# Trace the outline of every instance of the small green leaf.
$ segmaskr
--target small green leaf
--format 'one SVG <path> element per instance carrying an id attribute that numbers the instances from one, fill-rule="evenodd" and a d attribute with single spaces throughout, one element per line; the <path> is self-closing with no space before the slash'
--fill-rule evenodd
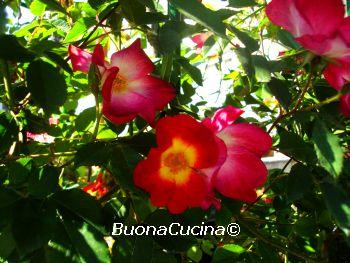
<path id="1" fill-rule="evenodd" d="M 305 166 L 301 164 L 295 164 L 292 168 L 288 177 L 287 180 L 286 187 L 287 185 L 286 191 L 287 199 L 288 199 L 290 203 L 301 198 L 302 197 L 307 193 L 311 191 L 312 191 L 313 181 L 312 174 L 311 176 L 311 171 Z"/>
<path id="2" fill-rule="evenodd" d="M 259 45 L 258 41 L 253 38 L 246 32 L 240 30 L 232 26 L 229 26 L 229 30 L 235 34 L 240 41 L 244 44 L 247 49 L 251 52 L 257 51 L 259 49 Z"/>
<path id="3" fill-rule="evenodd" d="M 28 87 L 35 101 L 39 106 L 43 108 L 45 112 L 49 114 L 53 112 L 57 111 L 59 106 L 63 105 L 66 100 L 67 96 L 67 86 L 65 80 L 57 68 L 46 62 L 40 60 L 36 60 L 30 64 L 27 70 L 27 79 Z"/>
<path id="4" fill-rule="evenodd" d="M 342 170 L 344 157 L 344 154 L 338 137 L 331 132 L 325 124 L 324 122 L 320 121 L 316 121 L 315 125 L 314 125 L 312 137 L 317 156 L 322 167 L 326 169 L 334 178 L 338 177 Z"/>
<path id="5" fill-rule="evenodd" d="M 59 4 L 61 3 L 55 0 L 38 0 L 41 2 L 45 4 L 46 4 L 47 8 L 52 10 L 60 12 L 64 14 L 67 14 L 66 10 L 62 7 L 63 6 Z"/>
<path id="6" fill-rule="evenodd" d="M 34 15 L 39 16 L 43 15 L 43 12 L 44 14 L 46 8 L 46 4 L 45 4 L 42 2 L 38 0 L 34 0 L 30 5 L 30 10 Z"/>
<path id="7" fill-rule="evenodd" d="M 109 146 L 107 143 L 103 142 L 92 142 L 87 144 L 86 144 L 79 148 L 74 160 L 74 162 L 76 166 L 80 166 L 84 165 L 87 166 L 98 165 L 102 165 L 106 163 L 106 160 L 108 160 L 110 156 L 111 151 Z"/>
<path id="8" fill-rule="evenodd" d="M 96 118 L 96 109 L 95 107 L 91 107 L 91 108 L 86 109 L 79 114 L 75 121 L 75 126 L 77 131 L 83 131 L 87 128 L 91 126 L 94 122 Z"/>
<path id="9" fill-rule="evenodd" d="M 226 36 L 226 29 L 225 25 L 217 14 L 213 11 L 207 8 L 196 0 L 185 0 L 187 1 L 179 0 L 169 0 L 169 2 L 175 6 L 178 10 L 186 16 L 190 18 L 207 28 L 213 32 L 221 36 Z"/>
<path id="10" fill-rule="evenodd" d="M 95 19 L 89 18 L 84 17 L 76 21 L 71 29 L 66 36 L 64 40 L 66 43 L 75 41 L 81 38 L 87 31 L 87 30 L 95 24 Z"/>
<path id="11" fill-rule="evenodd" d="M 154 262 L 153 253 L 154 245 L 155 247 L 154 240 L 149 236 L 120 236 L 117 240 L 114 248 L 114 252 L 115 256 L 114 258 L 115 262 L 123 262 L 127 263 L 140 262 L 150 263 Z"/>
<path id="12" fill-rule="evenodd" d="M 11 205 L 13 204 L 20 199 L 20 196 L 11 190 L 9 189 L 3 188 L 5 187 L 0 187 L 0 208 L 6 207 Z"/>
<path id="13" fill-rule="evenodd" d="M 28 190 L 30 194 L 35 196 L 36 197 L 42 198 L 48 195 L 53 193 L 58 189 L 59 185 L 58 186 L 59 173 L 60 173 L 59 169 L 52 166 L 46 165 L 39 172 L 33 173 L 31 175 L 29 179 L 29 183 Z"/>
<path id="14" fill-rule="evenodd" d="M 258 82 L 269 82 L 271 79 L 271 67 L 268 60 L 265 57 L 261 56 L 253 55 L 252 58 L 252 62 L 254 66 L 255 72 L 255 76 Z"/>
<path id="15" fill-rule="evenodd" d="M 234 244 L 226 244 L 225 246 L 219 247 L 215 250 L 212 262 L 215 263 L 222 263 L 227 262 L 233 259 L 234 258 L 236 258 L 241 254 L 245 252 L 245 249 L 242 247 L 238 245 Z"/>

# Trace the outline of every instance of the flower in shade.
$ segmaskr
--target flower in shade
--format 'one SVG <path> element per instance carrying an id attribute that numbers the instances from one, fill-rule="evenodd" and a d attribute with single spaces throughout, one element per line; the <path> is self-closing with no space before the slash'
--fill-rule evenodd
<path id="1" fill-rule="evenodd" d="M 178 115 L 173 117 L 166 117 L 161 119 L 156 126 L 156 130 L 157 148 L 153 148 L 149 153 L 147 159 L 140 161 L 134 171 L 134 181 L 137 186 L 150 193 L 150 198 L 153 205 L 161 207 L 167 207 L 171 213 L 180 213 L 191 207 L 200 207 L 208 194 L 206 177 L 202 170 L 216 165 L 219 155 L 219 151 L 215 136 L 212 131 L 197 121 L 192 117 L 185 115 Z"/>
<path id="2" fill-rule="evenodd" d="M 196 44 L 196 48 L 198 49 L 202 49 L 204 45 L 207 40 L 212 34 L 211 32 L 203 32 L 205 33 L 201 33 L 197 34 L 190 39 Z"/>
<path id="3" fill-rule="evenodd" d="M 270 20 L 275 24 L 282 27 L 291 33 L 302 46 L 318 55 L 326 56 L 333 59 L 350 60 L 350 34 L 349 32 L 350 22 L 349 18 L 345 18 L 345 7 L 342 0 L 273 0 L 266 6 L 266 13 Z"/>
<path id="4" fill-rule="evenodd" d="M 97 45 L 92 54 L 70 45 L 69 51 L 70 57 L 73 65 L 73 69 L 87 72 L 92 63 L 98 66 L 101 76 L 101 83 L 103 103 L 102 111 L 105 117 L 114 123 L 119 124 L 128 122 L 139 116 L 144 119 L 152 125 L 155 123 L 156 112 L 163 109 L 175 96 L 175 92 L 170 84 L 156 77 L 150 75 L 154 70 L 154 66 L 141 47 L 141 43 L 138 38 L 131 46 L 115 53 L 111 57 L 110 62 L 106 62 L 104 52 L 101 45 Z"/>
<path id="5" fill-rule="evenodd" d="M 247 202 L 253 202 L 257 199 L 256 188 L 262 186 L 267 178 L 268 172 L 266 166 L 261 160 L 262 156 L 268 153 L 272 145 L 272 140 L 268 133 L 267 133 L 257 126 L 245 123 L 234 123 L 237 118 L 244 112 L 240 109 L 229 106 L 217 111 L 212 118 L 205 119 L 203 123 L 206 127 L 210 128 L 221 142 L 219 158 L 221 160 L 216 167 L 209 168 L 204 171 L 211 186 L 223 195 L 227 197 Z M 210 205 L 211 202 L 209 198 L 204 204 L 204 207 Z"/>
<path id="6" fill-rule="evenodd" d="M 109 186 L 107 182 L 106 182 L 102 173 L 100 173 L 94 182 L 92 182 L 83 188 L 83 191 L 93 196 L 94 196 L 98 199 L 105 195 L 109 190 Z"/>

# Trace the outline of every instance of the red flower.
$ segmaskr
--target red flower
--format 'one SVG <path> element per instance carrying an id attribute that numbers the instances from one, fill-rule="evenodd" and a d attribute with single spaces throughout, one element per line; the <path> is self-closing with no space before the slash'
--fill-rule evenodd
<path id="1" fill-rule="evenodd" d="M 235 124 L 234 122 L 243 112 L 242 110 L 229 106 L 217 111 L 212 118 L 203 120 L 204 125 L 210 128 L 223 143 L 220 148 L 221 164 L 219 161 L 218 166 L 205 170 L 213 189 L 215 189 L 225 196 L 247 202 L 254 202 L 257 196 L 256 192 L 256 188 L 264 184 L 268 174 L 267 168 L 261 160 L 261 157 L 268 152 L 272 145 L 272 139 L 267 133 L 260 128 L 254 125 L 245 123 L 239 123 Z M 204 206 L 211 205 L 208 201 Z"/>
<path id="2" fill-rule="evenodd" d="M 140 40 L 138 39 L 129 47 L 113 54 L 110 63 L 106 62 L 104 52 L 101 45 L 96 45 L 93 55 L 70 45 L 69 51 L 71 60 L 73 65 L 73 69 L 87 72 L 91 63 L 98 65 L 102 77 L 101 82 L 103 102 L 103 114 L 111 121 L 117 124 L 121 124 L 131 121 L 139 115 L 152 125 L 155 121 L 156 112 L 164 108 L 175 96 L 175 92 L 169 83 L 150 75 L 154 70 L 154 66 L 152 62 L 141 48 Z"/>
<path id="3" fill-rule="evenodd" d="M 134 181 L 137 186 L 150 193 L 150 198 L 153 205 L 161 207 L 167 207 L 171 213 L 180 213 L 190 207 L 197 207 L 201 205 L 208 193 L 207 185 L 205 176 L 201 170 L 215 165 L 218 161 L 219 151 L 214 134 L 207 128 L 190 116 L 184 115 L 178 115 L 174 117 L 165 117 L 158 122 L 156 128 L 157 143 L 158 147 L 151 150 L 147 158 L 143 161 L 139 162 L 134 171 Z"/>
<path id="4" fill-rule="evenodd" d="M 344 95 L 340 98 L 340 110 L 342 113 L 342 114 L 348 118 L 350 118 L 350 93 L 348 93 Z"/>
<path id="5" fill-rule="evenodd" d="M 147 158 L 137 165 L 134 172 L 134 183 L 151 194 L 151 201 L 155 206 L 166 207 L 173 213 L 181 213 L 187 208 L 200 206 L 206 210 L 211 204 L 220 209 L 220 201 L 216 199 L 214 189 L 218 190 L 222 194 L 228 197 L 252 203 L 256 198 L 256 188 L 260 186 L 265 182 L 267 175 L 267 169 L 260 159 L 263 154 L 267 153 L 272 143 L 271 137 L 257 126 L 246 124 L 232 124 L 240 115 L 242 111 L 233 107 L 229 107 L 219 110 L 211 119 L 205 119 L 201 124 L 188 115 L 180 115 L 161 119 L 157 124 L 156 131 L 158 148 L 151 150 Z"/>
<path id="6" fill-rule="evenodd" d="M 91 183 L 82 189 L 87 193 L 88 193 L 93 196 L 96 196 L 98 199 L 105 195 L 109 191 L 109 187 L 106 181 L 104 180 L 103 175 L 104 174 L 100 173 L 94 182 Z"/>

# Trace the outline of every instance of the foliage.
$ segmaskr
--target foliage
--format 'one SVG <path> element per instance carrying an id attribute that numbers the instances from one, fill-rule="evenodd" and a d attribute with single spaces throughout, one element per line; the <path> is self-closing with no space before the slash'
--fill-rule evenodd
<path id="1" fill-rule="evenodd" d="M 340 114 L 338 108 L 339 95 L 322 77 L 325 60 L 302 49 L 289 33 L 271 23 L 264 12 L 265 0 L 222 0 L 222 8 L 195 0 L 180 1 L 128 0 L 75 2 L 71 0 L 0 0 L 0 51 L 1 71 L 0 98 L 4 109 L 0 114 L 0 262 L 297 262 L 346 262 L 349 258 L 350 236 L 350 161 L 348 152 L 350 144 L 350 121 Z M 141 38 L 142 45 L 152 57 L 156 68 L 154 74 L 171 83 L 177 94 L 176 98 L 157 115 L 161 117 L 185 113 L 199 120 L 212 115 L 215 109 L 224 106 L 235 106 L 251 113 L 246 119 L 240 118 L 238 122 L 250 122 L 268 130 L 274 141 L 273 151 L 287 155 L 290 159 L 284 168 L 270 170 L 268 179 L 256 202 L 248 204 L 222 197 L 221 210 L 193 208 L 179 215 L 170 214 L 167 210 L 152 206 L 146 193 L 133 184 L 133 170 L 155 145 L 154 129 L 139 117 L 129 123 L 117 125 L 100 116 L 101 96 L 96 95 L 96 75 L 91 66 L 89 75 L 73 71 L 68 58 L 68 46 L 71 44 L 90 51 L 99 43 L 107 49 L 121 50 L 137 38 Z M 114 222 L 121 222 L 129 226 L 137 224 L 154 225 L 167 225 L 173 222 L 189 225 L 213 224 L 225 226 L 235 221 L 242 227 L 239 236 L 110 236 Z M 102 172 L 108 192 L 101 195 L 82 190 L 93 183 Z M 202 48 L 189 44 L 189 37 L 208 32 Z M 97 107 L 91 105 L 80 112 L 76 110 L 91 93 L 96 96 Z M 266 44 L 287 51 L 272 58 Z M 219 74 L 220 82 L 214 84 L 210 80 L 214 75 L 204 73 L 207 67 L 214 68 L 214 74 Z M 30 11 L 34 18 L 22 23 L 17 20 L 25 10 Z M 201 97 L 201 90 L 212 88 L 207 86 L 215 85 L 215 93 L 208 97 Z M 226 62 L 231 59 L 240 63 L 236 67 Z"/>

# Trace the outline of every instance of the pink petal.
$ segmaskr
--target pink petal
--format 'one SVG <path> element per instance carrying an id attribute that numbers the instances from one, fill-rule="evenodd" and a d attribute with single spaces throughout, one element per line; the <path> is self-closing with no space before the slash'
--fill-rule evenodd
<path id="1" fill-rule="evenodd" d="M 216 135 L 222 139 L 225 143 L 228 149 L 234 149 L 237 147 L 241 147 L 253 153 L 259 157 L 261 157 L 268 152 L 272 145 L 272 138 L 263 130 L 257 126 L 251 124 L 243 123 L 238 123 L 240 124 L 235 124 L 227 127 Z"/>
<path id="2" fill-rule="evenodd" d="M 106 108 L 109 112 L 109 116 L 113 115 L 118 117 L 134 115 L 139 115 L 152 125 L 154 124 L 156 111 L 163 109 L 165 105 L 171 101 L 175 95 L 174 89 L 166 82 L 152 76 L 148 76 L 129 82 L 125 91 L 119 92 L 113 92 L 112 87 L 113 81 L 117 74 L 113 73 L 108 77 L 107 77 L 103 87 L 102 94 Z"/>
<path id="3" fill-rule="evenodd" d="M 218 132 L 230 125 L 237 119 L 239 118 L 239 117 L 244 111 L 238 108 L 236 108 L 232 106 L 227 106 L 227 107 L 217 110 L 212 118 L 208 118 L 204 120 L 203 121 L 202 123 L 209 128 L 216 132 Z"/>
<path id="4" fill-rule="evenodd" d="M 291 32 L 296 38 L 304 35 L 332 35 L 339 27 L 343 21 L 345 13 L 345 7 L 341 0 L 274 0 L 269 3 L 266 9 L 267 16 L 274 24 L 278 25 Z"/>
<path id="5" fill-rule="evenodd" d="M 92 55 L 89 53 L 83 50 L 72 45 L 69 45 L 69 50 L 68 48 L 69 56 L 69 57 L 72 63 L 73 71 L 81 71 L 85 73 L 88 73 L 92 59 Z"/>
<path id="6" fill-rule="evenodd" d="M 94 49 L 92 56 L 92 63 L 93 63 L 99 66 L 105 67 L 105 56 L 104 51 L 102 45 L 98 44 L 97 44 Z"/>
<path id="7" fill-rule="evenodd" d="M 213 179 L 213 184 L 218 191 L 225 196 L 231 198 L 241 200 L 247 202 L 254 202 L 256 199 L 256 193 L 255 189 L 260 186 L 263 185 L 267 178 L 268 172 L 263 162 L 256 155 L 241 147 L 235 147 L 228 151 L 228 155 L 226 161 Z"/>
<path id="8" fill-rule="evenodd" d="M 347 116 L 345 117 L 350 118 L 350 93 L 343 95 L 340 99 L 340 110 L 344 116 Z"/>
<path id="9" fill-rule="evenodd" d="M 344 85 L 350 81 L 350 65 L 349 63 L 345 63 L 337 62 L 339 64 L 329 64 L 323 73 L 325 78 L 329 83 L 332 87 L 339 91 L 340 90 L 342 89 Z"/>
<path id="10" fill-rule="evenodd" d="M 201 33 L 196 35 L 191 38 L 191 39 L 195 44 L 196 42 L 196 47 L 199 49 L 201 49 L 204 45 L 206 41 L 212 34 L 211 32 L 204 32 L 206 33 Z"/>
<path id="11" fill-rule="evenodd" d="M 137 79 L 145 76 L 149 74 L 154 71 L 154 66 L 152 62 L 141 48 L 141 44 L 140 39 L 137 39 L 132 45 L 124 49 L 113 54 L 111 58 L 111 66 L 119 67 L 121 76 L 129 80 Z"/>

